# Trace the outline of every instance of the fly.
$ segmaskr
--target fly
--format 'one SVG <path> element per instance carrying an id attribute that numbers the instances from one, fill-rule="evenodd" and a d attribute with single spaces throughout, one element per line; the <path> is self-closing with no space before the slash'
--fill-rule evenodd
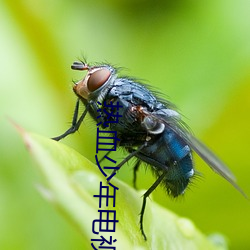
<path id="1" fill-rule="evenodd" d="M 110 65 L 106 64 L 91 66 L 83 62 L 74 62 L 71 68 L 74 70 L 80 70 L 87 71 L 86 76 L 74 85 L 73 90 L 78 98 L 75 109 L 71 127 L 63 134 L 52 139 L 58 141 L 78 130 L 87 113 L 91 115 L 94 120 L 104 122 L 108 119 L 105 114 L 97 119 L 97 113 L 98 105 L 104 105 L 104 102 L 118 104 L 123 107 L 119 110 L 121 117 L 117 123 L 109 123 L 108 129 L 117 131 L 117 136 L 120 140 L 118 146 L 125 148 L 128 154 L 125 158 L 118 166 L 120 168 L 131 158 L 136 157 L 137 159 L 134 169 L 134 187 L 136 180 L 136 173 L 141 163 L 145 163 L 149 165 L 157 178 L 150 188 L 144 193 L 140 217 L 140 229 L 145 240 L 146 240 L 146 235 L 143 228 L 143 218 L 146 206 L 146 202 L 147 198 L 159 184 L 163 185 L 170 196 L 175 197 L 183 194 L 195 173 L 194 164 L 192 157 L 192 151 L 196 152 L 211 168 L 229 182 L 240 192 L 246 197 L 244 193 L 236 183 L 236 179 L 232 173 L 222 161 L 202 143 L 191 134 L 182 121 L 179 113 L 175 110 L 175 106 L 169 102 L 159 98 L 145 85 L 127 77 L 118 77 L 116 69 Z M 80 101 L 85 105 L 85 111 L 78 117 Z M 107 107 L 106 110 L 111 113 L 115 111 Z M 114 170 L 111 176 L 116 172 L 118 170 Z"/>

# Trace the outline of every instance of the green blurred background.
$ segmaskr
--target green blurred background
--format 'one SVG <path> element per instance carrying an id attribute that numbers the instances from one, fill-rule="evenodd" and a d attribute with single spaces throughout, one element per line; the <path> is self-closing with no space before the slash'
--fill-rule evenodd
<path id="1" fill-rule="evenodd" d="M 35 185 L 41 179 L 19 136 L 8 120 L 8 116 L 26 129 L 50 137 L 59 135 L 69 127 L 76 99 L 72 91 L 72 80 L 80 79 L 83 75 L 70 69 L 71 63 L 82 55 L 86 56 L 89 62 L 107 61 L 113 64 L 127 68 L 123 73 L 144 79 L 167 96 L 178 106 L 186 121 L 196 135 L 201 139 L 228 164 L 237 177 L 239 185 L 250 195 L 249 176 L 250 131 L 249 127 L 250 91 L 250 0 L 170 1 L 123 0 L 119 1 L 59 1 L 39 0 L 35 1 L 0 1 L 0 8 L 0 136 L 0 249 L 81 249 L 82 243 L 81 235 L 49 204 L 36 192 Z M 166 196 L 161 187 L 154 192 L 153 198 L 162 205 L 185 217 L 189 217 L 206 234 L 217 232 L 224 234 L 229 239 L 231 249 L 250 249 L 250 202 L 245 199 L 229 184 L 213 172 L 199 159 L 195 158 L 198 171 L 202 172 L 203 177 L 196 180 L 184 197 L 175 201 Z M 78 133 L 67 138 L 62 142 L 74 148 L 93 161 L 95 144 L 90 145 L 95 135 L 95 124 L 88 118 Z M 138 176 L 138 187 L 147 189 L 154 179 L 149 171 L 142 168 Z M 117 177 L 132 185 L 132 163 L 119 171 Z M 116 157 L 121 160 L 122 152 Z"/>

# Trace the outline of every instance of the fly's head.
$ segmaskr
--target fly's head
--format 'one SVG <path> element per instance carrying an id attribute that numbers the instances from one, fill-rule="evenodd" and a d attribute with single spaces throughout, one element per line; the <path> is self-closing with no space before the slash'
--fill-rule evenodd
<path id="1" fill-rule="evenodd" d="M 71 67 L 72 69 L 77 70 L 84 70 L 88 71 L 86 75 L 83 79 L 76 83 L 73 89 L 76 95 L 82 99 L 82 98 L 86 100 L 93 99 L 89 97 L 91 96 L 97 98 L 104 95 L 105 91 L 104 92 L 105 87 L 111 84 L 116 76 L 116 73 L 114 68 L 108 65 L 93 66 L 89 66 L 88 64 L 81 62 L 74 62 Z"/>

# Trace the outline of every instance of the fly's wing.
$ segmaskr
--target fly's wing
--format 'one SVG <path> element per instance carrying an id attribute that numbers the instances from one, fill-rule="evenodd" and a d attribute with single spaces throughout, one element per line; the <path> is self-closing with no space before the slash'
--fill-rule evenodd
<path id="1" fill-rule="evenodd" d="M 196 138 L 190 134 L 186 134 L 185 136 L 183 135 L 181 136 L 194 151 L 210 166 L 213 170 L 224 178 L 236 188 L 241 194 L 247 198 L 248 198 L 241 188 L 237 185 L 235 176 L 233 174 L 225 164 L 209 149 L 201 142 Z"/>
<path id="2" fill-rule="evenodd" d="M 235 187 L 241 194 L 247 198 L 248 198 L 241 188 L 237 185 L 235 176 L 233 174 L 225 164 L 209 149 L 201 142 L 191 134 L 182 122 L 178 116 L 173 115 L 173 116 L 169 115 L 168 116 L 169 112 L 168 110 L 167 115 L 158 114 L 156 113 L 152 114 L 152 116 L 167 127 L 168 127 L 172 130 L 183 140 L 211 167 L 214 171 L 220 175 Z"/>

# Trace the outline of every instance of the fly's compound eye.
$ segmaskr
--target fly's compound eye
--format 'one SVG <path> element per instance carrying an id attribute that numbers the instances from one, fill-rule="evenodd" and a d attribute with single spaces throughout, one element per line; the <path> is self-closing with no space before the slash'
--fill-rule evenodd
<path id="1" fill-rule="evenodd" d="M 103 68 L 104 69 L 100 69 L 90 74 L 87 84 L 88 89 L 91 93 L 92 92 L 96 90 L 102 86 L 108 79 L 109 78 L 111 73 L 110 70 Z"/>

